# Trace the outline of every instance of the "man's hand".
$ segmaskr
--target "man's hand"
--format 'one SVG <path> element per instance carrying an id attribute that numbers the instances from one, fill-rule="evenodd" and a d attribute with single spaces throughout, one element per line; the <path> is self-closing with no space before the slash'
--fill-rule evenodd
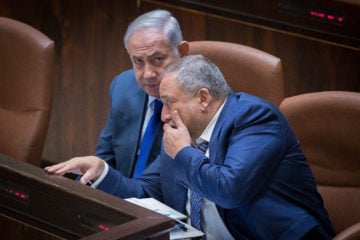
<path id="1" fill-rule="evenodd" d="M 67 161 L 51 166 L 44 168 L 45 172 L 52 174 L 60 175 L 64 175 L 64 174 L 69 172 L 77 174 L 81 174 L 83 175 L 80 180 L 80 183 L 85 185 L 90 181 L 94 181 L 101 175 L 105 168 L 105 164 L 103 160 L 95 156 L 87 156 L 85 157 L 79 157 L 73 158 Z"/>
<path id="2" fill-rule="evenodd" d="M 166 152 L 171 158 L 175 158 L 176 154 L 183 148 L 191 145 L 191 138 L 189 132 L 187 128 L 182 121 L 178 111 L 174 110 L 171 114 L 171 119 L 168 123 L 164 124 L 164 134 L 163 138 L 164 148 Z"/>

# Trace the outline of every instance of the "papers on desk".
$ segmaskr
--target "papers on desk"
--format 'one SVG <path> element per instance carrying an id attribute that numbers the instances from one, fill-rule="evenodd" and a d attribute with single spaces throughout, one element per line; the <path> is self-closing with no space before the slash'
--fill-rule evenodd
<path id="1" fill-rule="evenodd" d="M 171 218 L 174 219 L 185 219 L 188 217 L 187 216 L 171 208 L 159 201 L 153 198 L 144 198 L 140 199 L 136 198 L 127 198 L 129 199 L 124 199 L 131 202 L 135 204 L 151 210 Z"/>
<path id="2" fill-rule="evenodd" d="M 204 233 L 185 223 L 178 221 L 180 220 L 175 220 L 179 222 L 175 223 L 177 224 L 171 232 L 170 230 L 170 240 L 191 239 L 189 238 L 199 237 L 204 235 Z"/>
<path id="3" fill-rule="evenodd" d="M 141 199 L 135 198 L 129 198 L 124 200 L 126 200 L 132 203 L 143 207 L 149 209 L 158 213 L 166 216 L 175 220 L 176 224 L 174 228 L 170 233 L 170 240 L 184 239 L 202 236 L 204 235 L 204 233 L 181 221 L 180 220 L 188 218 L 185 215 L 171 208 L 159 201 L 155 199 L 151 198 L 145 198 Z"/>

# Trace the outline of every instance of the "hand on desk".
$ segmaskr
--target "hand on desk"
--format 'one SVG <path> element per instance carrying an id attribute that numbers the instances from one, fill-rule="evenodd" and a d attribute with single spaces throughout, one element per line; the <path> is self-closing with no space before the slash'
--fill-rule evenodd
<path id="1" fill-rule="evenodd" d="M 80 179 L 80 183 L 85 185 L 90 181 L 94 181 L 101 175 L 105 168 L 105 164 L 103 160 L 95 156 L 87 156 L 83 157 L 76 157 L 64 162 L 51 166 L 44 168 L 45 172 L 58 175 L 63 175 L 70 172 L 72 173 L 84 175 Z"/>

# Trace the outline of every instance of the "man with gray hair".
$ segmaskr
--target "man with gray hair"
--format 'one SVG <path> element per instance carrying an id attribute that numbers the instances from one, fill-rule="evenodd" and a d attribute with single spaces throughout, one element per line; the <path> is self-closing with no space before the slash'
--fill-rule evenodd
<path id="1" fill-rule="evenodd" d="M 320 240 L 331 239 L 334 233 L 320 195 L 317 191 L 314 178 L 296 137 L 285 118 L 275 106 L 263 99 L 242 92 L 236 93 L 232 92 L 218 68 L 209 60 L 200 55 L 191 55 L 183 58 L 167 67 L 161 75 L 160 95 L 163 105 L 161 117 L 164 124 L 163 146 L 160 156 L 136 179 L 127 178 L 110 168 L 101 160 L 93 162 L 92 166 L 88 166 L 84 161 L 69 161 L 45 169 L 48 173 L 61 174 L 80 169 L 85 173 L 80 182 L 84 184 L 90 180 L 96 181 L 99 189 L 122 198 L 136 197 L 141 198 L 152 197 L 189 216 L 189 220 L 193 226 L 205 232 L 207 239 L 264 239 L 268 240 L 289 239 L 315 239 Z"/>
<path id="2" fill-rule="evenodd" d="M 137 177 L 156 157 L 160 151 L 162 133 L 162 125 L 160 117 L 161 102 L 157 101 L 159 94 L 160 74 L 165 67 L 188 53 L 188 43 L 183 41 L 182 32 L 178 22 L 167 10 L 153 10 L 138 17 L 129 25 L 124 38 L 124 44 L 132 61 L 133 68 L 122 73 L 115 77 L 111 84 L 110 91 L 111 106 L 106 124 L 100 135 L 94 156 L 76 157 L 86 159 L 91 163 L 91 159 L 99 158 L 105 161 L 112 167 L 128 177 Z"/>

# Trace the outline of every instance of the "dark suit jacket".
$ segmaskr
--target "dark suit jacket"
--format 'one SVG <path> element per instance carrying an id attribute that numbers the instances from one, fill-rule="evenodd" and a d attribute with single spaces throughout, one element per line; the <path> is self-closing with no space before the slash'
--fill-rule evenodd
<path id="1" fill-rule="evenodd" d="M 111 166 L 119 171 L 125 176 L 130 177 L 133 173 L 137 158 L 137 154 L 140 142 L 141 131 L 146 111 L 148 96 L 137 83 L 133 70 L 128 70 L 115 77 L 111 84 L 110 91 L 110 97 L 111 105 L 109 115 L 105 126 L 100 135 L 96 150 L 95 155 L 105 160 Z M 154 161 L 156 157 L 160 152 L 162 133 L 162 125 L 157 130 L 158 133 L 151 150 L 151 154 L 147 161 L 147 165 Z"/>
<path id="2" fill-rule="evenodd" d="M 322 237 L 317 239 L 331 239 L 333 231 L 321 198 L 317 191 L 315 181 L 311 171 L 301 150 L 297 139 L 286 120 L 276 107 L 261 99 L 244 93 L 239 93 L 230 95 L 218 119 L 209 144 L 210 157 L 208 158 L 192 147 L 184 147 L 173 160 L 163 151 L 160 156 L 144 173 L 139 179 L 129 179 L 122 176 L 111 169 L 98 188 L 123 198 L 132 197 L 153 197 L 160 200 L 179 211 L 185 213 L 186 195 L 189 187 L 215 203 L 225 224 L 233 236 L 237 239 L 299 239 L 312 229 L 316 228 L 316 232 Z"/>

